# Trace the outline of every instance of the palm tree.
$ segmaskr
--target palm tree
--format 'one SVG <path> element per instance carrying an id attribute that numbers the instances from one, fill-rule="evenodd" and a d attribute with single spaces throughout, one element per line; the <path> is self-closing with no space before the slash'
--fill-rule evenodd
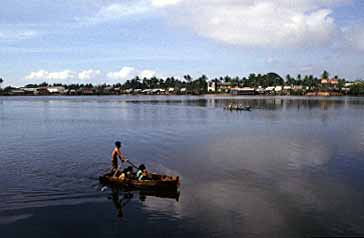
<path id="1" fill-rule="evenodd" d="M 324 79 L 329 79 L 329 73 L 325 70 L 324 70 L 321 76 L 323 80 Z"/>
<path id="2" fill-rule="evenodd" d="M 3 78 L 0 78 L 0 88 L 1 90 L 1 85 L 4 81 Z"/>
<path id="3" fill-rule="evenodd" d="M 192 77 L 189 75 L 185 75 L 183 76 L 185 80 L 189 83 L 192 81 Z"/>

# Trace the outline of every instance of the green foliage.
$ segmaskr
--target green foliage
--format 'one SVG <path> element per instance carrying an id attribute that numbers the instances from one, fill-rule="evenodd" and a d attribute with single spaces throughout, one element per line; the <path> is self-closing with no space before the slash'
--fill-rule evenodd
<path id="1" fill-rule="evenodd" d="M 350 89 L 350 94 L 354 96 L 364 96 L 364 82 L 359 82 L 361 83 L 356 83 L 351 86 Z"/>
<path id="2" fill-rule="evenodd" d="M 284 83 L 284 81 L 282 77 L 275 73 L 270 73 L 263 75 L 259 74 L 257 75 L 253 73 L 254 74 L 250 74 L 247 79 L 245 78 L 243 78 L 241 83 L 239 84 L 245 87 L 256 87 L 260 86 L 264 87 L 273 86 L 283 85 Z"/>
<path id="3" fill-rule="evenodd" d="M 323 72 L 321 76 L 322 79 L 329 79 L 329 74 L 326 70 L 324 71 Z"/>

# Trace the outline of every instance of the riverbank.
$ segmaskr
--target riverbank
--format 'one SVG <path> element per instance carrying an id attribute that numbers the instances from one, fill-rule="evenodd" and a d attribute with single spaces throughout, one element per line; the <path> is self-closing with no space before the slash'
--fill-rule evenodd
<path id="1" fill-rule="evenodd" d="M 254 98 L 255 97 L 311 97 L 349 97 L 347 96 L 354 97 L 364 97 L 364 95 L 336 94 L 332 94 L 325 92 L 318 93 L 308 93 L 303 95 L 271 94 L 266 94 L 244 95 L 245 94 L 237 95 L 227 93 L 211 94 L 212 93 L 204 94 L 75 94 L 77 95 L 69 94 L 41 94 L 37 95 L 27 94 L 0 94 L 0 97 L 50 97 L 48 96 L 57 97 L 79 97 L 100 96 L 100 97 L 107 96 L 147 96 L 156 97 L 160 96 L 171 97 L 197 96 L 203 97 L 205 96 L 220 97 L 241 97 L 241 96 Z"/>

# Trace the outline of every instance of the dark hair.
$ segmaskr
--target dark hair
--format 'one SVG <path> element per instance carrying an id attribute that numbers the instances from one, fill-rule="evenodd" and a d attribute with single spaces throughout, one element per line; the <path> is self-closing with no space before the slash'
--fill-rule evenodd
<path id="1" fill-rule="evenodd" d="M 130 166 L 126 168 L 123 170 L 123 173 L 133 172 L 133 168 Z"/>
<path id="2" fill-rule="evenodd" d="M 142 164 L 139 166 L 139 170 L 143 170 L 147 168 L 144 166 L 146 165 Z"/>
<path id="3" fill-rule="evenodd" d="M 120 141 L 116 141 L 115 144 L 116 147 L 121 147 L 121 142 Z"/>

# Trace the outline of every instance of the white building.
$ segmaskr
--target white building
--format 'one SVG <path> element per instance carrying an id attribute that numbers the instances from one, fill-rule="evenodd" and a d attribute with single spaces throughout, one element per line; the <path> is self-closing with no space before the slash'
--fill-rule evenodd
<path id="1" fill-rule="evenodd" d="M 261 94 L 265 93 L 265 89 L 261 86 L 258 86 L 258 88 L 256 90 L 257 93 Z"/>
<path id="2" fill-rule="evenodd" d="M 278 92 L 282 91 L 282 86 L 276 86 L 274 89 L 274 91 Z"/>
<path id="3" fill-rule="evenodd" d="M 274 91 L 275 87 L 274 86 L 270 86 L 266 88 L 265 87 L 265 91 L 269 92 Z"/>
<path id="4" fill-rule="evenodd" d="M 65 92 L 65 88 L 61 86 L 56 86 L 52 87 L 48 87 L 48 92 L 54 94 L 63 94 Z"/>
<path id="5" fill-rule="evenodd" d="M 216 82 L 208 82 L 208 84 L 207 91 L 210 92 L 216 92 Z"/>
<path id="6" fill-rule="evenodd" d="M 27 94 L 32 94 L 36 95 L 38 92 L 38 88 L 28 88 L 24 87 L 20 89 L 22 90 Z"/>
<path id="7" fill-rule="evenodd" d="M 293 88 L 290 86 L 284 86 L 283 89 L 286 90 L 291 90 Z"/>
<path id="8" fill-rule="evenodd" d="M 254 95 L 255 93 L 255 89 L 250 87 L 245 87 L 241 88 L 238 87 L 230 89 L 230 93 L 233 95 Z"/>

